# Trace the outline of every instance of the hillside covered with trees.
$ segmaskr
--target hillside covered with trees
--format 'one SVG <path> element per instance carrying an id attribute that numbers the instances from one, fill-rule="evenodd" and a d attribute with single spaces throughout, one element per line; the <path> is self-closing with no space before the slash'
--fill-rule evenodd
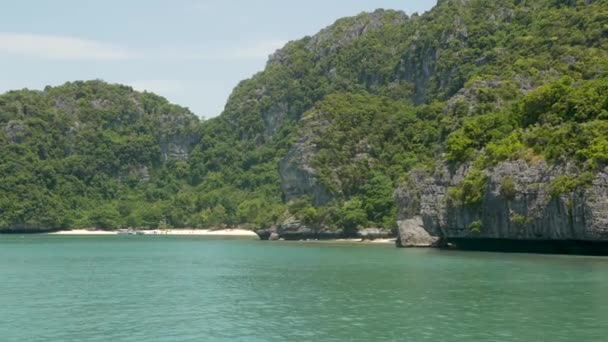
<path id="1" fill-rule="evenodd" d="M 485 171 L 501 162 L 519 160 L 531 163 L 541 160 L 551 165 L 576 164 L 577 173 L 554 181 L 550 188 L 557 194 L 587 185 L 608 161 L 608 0 L 440 0 L 433 10 L 421 15 L 383 9 L 340 20 L 315 35 L 291 42 L 271 56 L 264 71 L 240 83 L 232 93 L 221 116 L 201 122 L 194 114 L 155 95 L 100 81 L 74 82 L 40 91 L 21 90 L 0 94 L 0 229 L 24 231 L 92 227 L 111 229 L 122 227 L 194 227 L 245 226 L 256 230 L 296 220 L 311 227 L 351 231 L 366 227 L 396 228 L 397 207 L 393 198 L 394 190 L 410 180 L 407 173 L 418 168 L 431 172 L 444 163 L 454 169 L 467 164 L 468 171 L 462 182 L 449 188 L 448 197 L 453 205 L 476 205 L 486 184 Z"/>

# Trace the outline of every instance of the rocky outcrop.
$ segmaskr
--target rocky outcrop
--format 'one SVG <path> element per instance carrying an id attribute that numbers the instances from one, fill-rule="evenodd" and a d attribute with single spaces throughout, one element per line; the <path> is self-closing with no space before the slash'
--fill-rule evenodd
<path id="1" fill-rule="evenodd" d="M 174 135 L 168 136 L 160 138 L 160 148 L 162 155 L 162 161 L 172 160 L 176 160 L 183 161 L 187 160 L 193 148 L 200 138 L 194 134 L 179 135 Z"/>
<path id="2" fill-rule="evenodd" d="M 401 25 L 410 18 L 402 11 L 379 9 L 371 13 L 362 13 L 354 17 L 344 18 L 340 19 L 333 24 L 323 29 L 314 36 L 306 38 L 306 49 L 312 53 L 318 58 L 326 57 L 355 42 L 358 38 L 367 33 L 375 31 L 379 31 L 389 26 L 391 27 Z M 280 64 L 284 64 L 289 55 L 288 51 L 291 44 L 297 44 L 297 42 L 290 42 L 285 47 L 274 52 L 269 58 L 268 65 Z"/>
<path id="3" fill-rule="evenodd" d="M 305 195 L 309 195 L 314 206 L 318 206 L 326 204 L 332 200 L 332 196 L 326 187 L 320 184 L 316 176 L 317 172 L 311 165 L 311 159 L 318 151 L 315 139 L 322 135 L 325 128 L 328 124 L 327 120 L 320 119 L 319 116 L 314 113 L 303 118 L 300 125 L 304 128 L 298 136 L 296 141 L 285 157 L 280 160 L 279 165 L 279 173 L 281 181 L 281 188 L 286 201 Z"/>
<path id="4" fill-rule="evenodd" d="M 194 146 L 199 142 L 200 138 L 197 127 L 198 121 L 189 111 L 170 113 L 165 113 L 158 115 L 159 131 L 159 143 L 163 161 L 172 160 L 178 160 L 183 161 L 187 160 Z"/>
<path id="5" fill-rule="evenodd" d="M 368 228 L 353 232 L 340 229 L 334 229 L 322 226 L 318 227 L 312 227 L 308 226 L 303 222 L 292 218 L 286 221 L 278 227 L 273 227 L 266 229 L 259 230 L 256 232 L 261 240 L 268 240 L 272 241 L 281 239 L 290 241 L 307 240 L 329 240 L 340 239 L 357 238 L 363 240 L 370 240 L 390 238 L 394 236 L 391 231 L 379 228 Z"/>
<path id="6" fill-rule="evenodd" d="M 435 235 L 431 235 L 424 227 L 422 217 L 420 216 L 416 216 L 412 218 L 398 221 L 398 238 L 395 243 L 399 247 L 422 247 L 439 246 L 441 242 L 439 237 Z"/>
<path id="7" fill-rule="evenodd" d="M 361 36 L 371 31 L 375 31 L 380 30 L 387 26 L 397 26 L 403 23 L 409 19 L 407 15 L 401 11 L 397 11 L 379 9 L 371 13 L 364 13 L 352 18 L 346 18 L 338 20 L 335 24 L 322 30 L 310 39 L 307 45 L 308 49 L 321 56 L 326 56 L 354 42 Z"/>
<path id="8" fill-rule="evenodd" d="M 141 165 L 137 165 L 129 168 L 128 172 L 124 174 L 119 178 L 123 179 L 126 175 L 137 178 L 140 182 L 148 182 L 150 179 L 150 171 L 148 167 L 149 166 Z"/>
<path id="9" fill-rule="evenodd" d="M 256 233 L 260 239 L 266 241 L 266 240 L 270 240 L 272 241 L 276 239 L 272 238 L 274 239 L 270 239 L 271 236 L 275 236 L 279 234 L 276 233 L 276 228 L 271 228 L 267 229 L 261 229 L 256 231 Z"/>
<path id="10" fill-rule="evenodd" d="M 608 242 L 608 168 L 598 172 L 590 183 L 560 190 L 559 181 L 580 179 L 581 171 L 570 164 L 551 166 L 541 161 L 529 164 L 521 160 L 502 163 L 484 173 L 487 179 L 480 203 L 473 205 L 459 205 L 450 203 L 447 197 L 448 189 L 459 184 L 468 171 L 467 166 L 452 170 L 445 166 L 440 167 L 433 173 L 417 170 L 410 173 L 410 181 L 394 192 L 398 209 L 399 241 L 400 246 L 433 245 L 445 243 L 461 243 L 468 240 L 491 240 L 552 242 L 581 241 Z"/>
<path id="11" fill-rule="evenodd" d="M 342 230 L 336 230 L 325 227 L 310 227 L 306 225 L 301 221 L 293 219 L 290 219 L 278 227 L 273 227 L 268 229 L 258 230 L 257 233 L 261 240 L 277 240 L 281 239 L 290 241 L 307 240 L 324 240 L 337 239 L 346 237 Z"/>
<path id="12" fill-rule="evenodd" d="M 10 120 L 4 127 L 3 132 L 9 141 L 13 143 L 23 143 L 23 137 L 25 130 L 21 122 L 17 120 Z"/>

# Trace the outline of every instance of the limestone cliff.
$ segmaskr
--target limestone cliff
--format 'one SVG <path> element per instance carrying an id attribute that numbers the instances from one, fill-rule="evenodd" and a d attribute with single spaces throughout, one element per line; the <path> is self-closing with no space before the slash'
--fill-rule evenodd
<path id="1" fill-rule="evenodd" d="M 448 198 L 448 188 L 458 185 L 468 171 L 466 166 L 453 171 L 444 165 L 432 173 L 419 170 L 410 172 L 408 183 L 395 191 L 395 198 L 398 208 L 400 246 L 430 245 L 466 239 L 491 239 L 537 241 L 608 241 L 608 170 L 604 169 L 595 175 L 589 185 L 581 185 L 562 193 L 556 193 L 555 184 L 561 179 L 579 174 L 578 169 L 570 164 L 551 166 L 542 161 L 530 164 L 520 160 L 505 162 L 485 171 L 486 185 L 479 204 L 467 206 L 453 205 Z M 508 182 L 510 190 L 504 190 Z"/>
<path id="2" fill-rule="evenodd" d="M 322 135 L 328 123 L 326 120 L 315 114 L 306 117 L 301 120 L 301 126 L 305 128 L 298 136 L 294 144 L 285 157 L 280 160 L 279 165 L 279 171 L 281 182 L 281 187 L 286 201 L 305 195 L 310 196 L 313 204 L 319 206 L 327 203 L 333 198 L 326 187 L 319 183 L 317 176 L 317 171 L 311 166 L 311 159 L 318 150 L 315 139 Z"/>

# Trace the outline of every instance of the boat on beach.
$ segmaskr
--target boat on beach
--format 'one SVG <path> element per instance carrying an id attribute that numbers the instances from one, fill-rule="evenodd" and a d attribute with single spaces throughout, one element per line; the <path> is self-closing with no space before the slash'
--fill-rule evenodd
<path id="1" fill-rule="evenodd" d="M 146 234 L 142 231 L 130 229 L 120 229 L 116 231 L 117 235 L 143 235 Z"/>

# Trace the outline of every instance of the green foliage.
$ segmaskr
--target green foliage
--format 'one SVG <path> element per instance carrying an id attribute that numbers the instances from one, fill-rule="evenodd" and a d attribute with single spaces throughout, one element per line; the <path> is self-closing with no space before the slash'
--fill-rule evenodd
<path id="1" fill-rule="evenodd" d="M 274 223 L 278 220 L 285 210 L 284 206 L 279 204 L 272 206 L 267 205 L 262 199 L 258 198 L 247 200 L 240 203 L 237 210 L 237 214 L 240 224 L 248 224 L 252 225 L 256 228 L 262 228 L 270 225 Z"/>
<path id="2" fill-rule="evenodd" d="M 88 218 L 88 222 L 94 227 L 96 228 L 109 230 L 119 228 L 120 226 L 119 220 L 120 218 L 120 214 L 116 208 L 109 204 L 96 208 L 96 210 L 92 211 Z"/>
<path id="3" fill-rule="evenodd" d="M 419 119 L 415 110 L 404 102 L 365 93 L 359 94 L 334 94 L 317 103 L 311 112 L 305 114 L 308 122 L 325 122 L 324 128 L 313 132 L 314 127 L 304 124 L 297 133 L 300 135 L 312 135 L 318 150 L 311 163 L 319 172 L 320 180 L 334 192 L 348 198 L 356 194 L 364 193 L 367 180 L 372 179 L 375 173 L 386 175 L 388 180 L 393 181 L 415 165 L 429 161 L 438 141 L 439 133 L 436 122 Z"/>
<path id="4" fill-rule="evenodd" d="M 367 213 L 366 218 L 369 222 L 373 222 L 379 225 L 385 225 L 387 221 L 395 221 L 395 204 L 392 198 L 394 188 L 393 183 L 388 177 L 378 173 L 376 173 L 370 181 L 364 186 L 362 198 L 363 200 L 363 206 Z"/>
<path id="5" fill-rule="evenodd" d="M 377 173 L 385 175 L 393 185 L 414 166 L 430 167 L 442 149 L 450 161 L 456 164 L 483 157 L 483 167 L 489 167 L 503 160 L 522 158 L 531 161 L 541 158 L 555 161 L 557 152 L 545 150 L 550 145 L 533 141 L 529 132 L 536 129 L 534 122 L 546 118 L 545 108 L 559 98 L 560 87 L 576 89 L 581 86 L 580 80 L 592 80 L 604 74 L 607 67 L 604 30 L 600 24 L 607 12 L 599 3 L 556 6 L 548 0 L 536 2 L 506 2 L 474 1 L 461 6 L 445 1 L 427 14 L 407 20 L 395 11 L 382 11 L 339 20 L 320 35 L 292 42 L 274 56 L 264 71 L 241 83 L 233 92 L 222 116 L 203 124 L 203 139 L 191 155 L 189 179 L 203 192 L 240 191 L 242 201 L 254 200 L 269 206 L 281 206 L 276 166 L 297 136 L 315 135 L 314 145 L 318 148 L 311 161 L 322 183 L 343 203 L 356 196 L 362 200 L 369 224 L 383 224 L 392 214 L 387 204 L 392 196 L 386 190 L 381 197 L 369 191 L 368 185 Z M 601 166 L 603 145 L 597 140 L 594 148 L 578 153 L 579 159 L 594 158 Z M 533 94 L 523 101 L 523 91 L 552 82 L 561 83 L 546 93 Z M 317 218 L 309 208 L 308 220 L 338 225 L 337 220 L 319 217 L 326 208 L 315 208 Z M 594 91 L 582 91 L 570 100 L 574 107 L 595 102 L 581 99 Z M 446 101 L 465 87 L 466 91 L 449 114 Z M 305 125 L 309 118 L 326 124 L 320 133 Z M 364 27 L 374 20 L 374 26 L 360 34 L 353 34 L 352 27 Z M 580 120 L 593 116 L 598 106 L 585 106 L 585 113 Z M 239 215 L 236 221 L 262 221 L 254 215 Z M 335 212 L 341 205 L 330 204 L 328 212 Z M 474 195 L 465 196 L 467 202 L 476 202 Z M 602 93 L 602 88 L 591 85 L 597 95 Z"/>
<path id="6" fill-rule="evenodd" d="M 454 187 L 450 187 L 448 190 L 447 199 L 452 206 L 477 206 L 481 204 L 487 185 L 487 177 L 482 170 L 477 169 L 473 169 L 468 172 L 466 176 L 460 184 Z"/>
<path id="7" fill-rule="evenodd" d="M 569 121 L 579 122 L 583 122 L 601 118 L 602 119 L 608 119 L 608 102 L 605 95 L 608 90 L 608 80 L 604 79 L 599 79 L 587 81 L 576 84 L 571 77 L 565 77 L 553 83 L 547 84 L 537 88 L 532 91 L 525 96 L 522 101 L 522 119 L 525 126 L 537 123 L 545 124 L 556 125 Z"/>
<path id="8" fill-rule="evenodd" d="M 468 227 L 468 228 L 470 232 L 478 234 L 481 233 L 481 232 L 483 228 L 482 222 L 478 220 L 471 223 Z"/>
<path id="9" fill-rule="evenodd" d="M 392 196 L 395 182 L 415 165 L 431 162 L 432 153 L 437 147 L 439 136 L 436 120 L 428 122 L 419 118 L 416 112 L 406 103 L 366 93 L 360 94 L 334 94 L 317 103 L 314 109 L 305 115 L 305 122 L 298 131 L 299 136 L 308 136 L 318 149 L 311 159 L 311 164 L 318 172 L 320 182 L 330 189 L 333 194 L 342 200 L 348 200 L 353 197 L 359 197 L 367 214 L 367 221 L 371 224 L 381 226 L 390 220 L 394 220 L 395 208 Z M 322 128 L 318 128 L 318 122 L 324 123 Z"/>
<path id="10" fill-rule="evenodd" d="M 555 163 L 573 159 L 590 172 L 603 168 L 608 160 L 608 141 L 605 133 L 608 128 L 606 96 L 599 95 L 608 92 L 608 78 L 574 81 L 568 76 L 554 82 L 550 82 L 534 90 L 512 103 L 508 110 L 498 114 L 486 114 L 463 119 L 461 127 L 450 134 L 445 142 L 447 159 L 453 163 L 458 164 L 470 161 L 477 157 L 484 167 L 490 167 L 504 160 L 522 159 L 532 162 L 539 159 L 544 159 Z"/>
<path id="11" fill-rule="evenodd" d="M 104 229 L 114 229 L 125 226 L 155 226 L 159 219 L 153 224 L 146 222 L 144 213 L 166 201 L 162 206 L 167 210 L 171 198 L 183 184 L 171 173 L 174 163 L 163 163 L 161 147 L 168 141 L 185 137 L 196 140 L 199 121 L 188 109 L 169 104 L 165 99 L 149 93 L 137 93 L 127 86 L 112 85 L 99 81 L 68 83 L 59 87 L 47 87 L 44 92 L 30 91 L 13 91 L 0 96 L 0 178 L 2 176 L 0 202 L 0 229 L 26 227 L 33 230 L 78 227 L 96 227 Z M 154 192 L 155 196 L 145 196 Z"/>
<path id="12" fill-rule="evenodd" d="M 486 165 L 494 165 L 499 162 L 519 158 L 523 158 L 530 157 L 525 154 L 528 152 L 528 148 L 521 142 L 521 132 L 517 130 L 506 137 L 497 141 L 489 142 L 485 147 L 485 159 L 484 161 Z"/>
<path id="13" fill-rule="evenodd" d="M 518 213 L 515 213 L 511 215 L 511 223 L 516 226 L 522 227 L 523 226 L 527 223 L 527 219 L 525 216 Z"/>
<path id="14" fill-rule="evenodd" d="M 311 226 L 318 226 L 320 222 L 319 221 L 319 216 L 316 209 L 312 207 L 308 207 L 304 210 L 303 215 L 303 221 L 306 225 Z"/>
<path id="15" fill-rule="evenodd" d="M 593 179 L 593 174 L 589 172 L 585 172 L 581 174 L 576 176 L 559 176 L 552 180 L 549 186 L 549 193 L 554 197 L 562 195 L 571 193 L 580 188 L 590 185 Z"/>
<path id="16" fill-rule="evenodd" d="M 406 18 L 403 13 L 382 10 L 339 20 L 316 36 L 291 42 L 271 57 L 265 70 L 235 87 L 221 116 L 201 123 L 191 112 L 151 93 L 138 93 L 128 87 L 96 81 L 68 83 L 40 91 L 10 91 L 0 97 L 0 228 L 38 229 L 98 226 L 107 230 L 119 227 L 206 227 L 244 225 L 259 228 L 279 223 L 289 213 L 310 224 L 353 229 L 367 225 L 393 227 L 395 212 L 391 189 L 414 167 L 432 168 L 438 159 L 447 159 L 452 167 L 469 162 L 474 166 L 460 185 L 449 189 L 448 198 L 454 205 L 478 206 L 485 190 L 484 170 L 506 160 L 523 159 L 531 163 L 541 158 L 551 163 L 574 162 L 587 172 L 575 179 L 557 179 L 552 186 L 556 195 L 587 184 L 594 172 L 607 166 L 608 158 L 608 7 L 605 1 L 478 1 L 440 1 L 436 8 L 423 15 Z M 296 140 L 311 136 L 313 153 L 308 163 L 336 199 L 316 209 L 307 197 L 288 204 L 283 202 L 277 165 Z M 190 152 L 187 159 L 176 156 L 173 147 Z M 504 183 L 504 197 L 512 195 L 509 185 Z"/>
<path id="17" fill-rule="evenodd" d="M 359 227 L 365 226 L 367 223 L 367 213 L 363 207 L 364 205 L 362 200 L 358 198 L 353 198 L 344 204 L 342 210 L 341 208 L 339 225 L 343 228 L 348 232 L 354 231 Z"/>
<path id="18" fill-rule="evenodd" d="M 507 137 L 517 127 L 517 123 L 509 113 L 497 113 L 493 114 L 480 115 L 462 120 L 462 127 L 449 135 L 446 142 L 446 156 L 449 161 L 459 163 L 469 160 L 474 154 L 478 150 L 492 142 L 501 140 Z"/>
<path id="19" fill-rule="evenodd" d="M 517 189 L 516 188 L 515 183 L 512 178 L 513 177 L 507 176 L 502 179 L 499 190 L 500 194 L 506 199 L 510 201 L 512 201 L 515 197 L 517 193 Z"/>

